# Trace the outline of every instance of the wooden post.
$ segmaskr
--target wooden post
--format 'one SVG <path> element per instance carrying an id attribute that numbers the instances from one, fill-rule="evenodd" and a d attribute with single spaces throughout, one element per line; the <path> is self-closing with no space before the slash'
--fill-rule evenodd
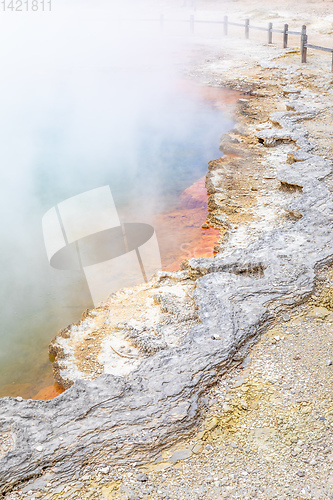
<path id="1" fill-rule="evenodd" d="M 164 16 L 162 13 L 160 16 L 160 30 L 163 31 L 164 29 Z"/>
<path id="2" fill-rule="evenodd" d="M 191 34 L 194 34 L 194 15 L 191 15 L 190 18 L 190 30 Z"/>
<path id="3" fill-rule="evenodd" d="M 286 24 L 284 25 L 283 36 L 283 48 L 287 48 L 288 44 L 288 24 Z"/>
<path id="4" fill-rule="evenodd" d="M 228 16 L 224 16 L 224 35 L 227 36 L 228 34 Z"/>
<path id="5" fill-rule="evenodd" d="M 272 32 L 273 24 L 270 22 L 268 25 L 268 44 L 272 44 L 272 37 L 273 33 Z"/>
<path id="6" fill-rule="evenodd" d="M 302 62 L 305 63 L 307 62 L 307 43 L 308 37 L 305 33 L 303 40 L 304 40 L 302 56 Z"/>
<path id="7" fill-rule="evenodd" d="M 307 41 L 306 26 L 304 25 L 302 26 L 301 39 L 301 59 L 302 63 L 306 63 L 307 61 L 307 45 L 306 47 Z"/>
<path id="8" fill-rule="evenodd" d="M 247 19 L 245 21 L 245 38 L 248 39 L 249 39 L 249 27 L 250 21 L 251 20 Z"/>

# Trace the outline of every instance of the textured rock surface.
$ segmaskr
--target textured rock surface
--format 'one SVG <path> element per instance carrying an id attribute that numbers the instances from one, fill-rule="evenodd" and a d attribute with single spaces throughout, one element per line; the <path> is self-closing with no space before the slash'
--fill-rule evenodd
<path id="1" fill-rule="evenodd" d="M 170 279 L 168 274 L 161 273 L 147 285 L 143 284 L 130 289 L 122 290 L 112 295 L 111 299 L 102 307 L 86 312 L 79 324 L 70 326 L 60 332 L 50 344 L 50 352 L 58 359 L 54 364 L 54 372 L 57 382 L 67 388 L 77 380 L 95 378 L 103 373 L 125 376 L 137 368 L 146 357 L 166 348 L 180 345 L 186 335 L 198 322 L 192 291 L 194 287 L 193 281 L 189 280 L 186 273 L 178 272 Z"/>
<path id="2" fill-rule="evenodd" d="M 331 171 L 331 162 L 315 154 L 309 131 L 303 130 L 302 119 L 312 120 L 317 114 L 307 108 L 289 105 L 285 112 L 272 115 L 270 128 L 263 127 L 256 135 L 256 144 L 260 140 L 272 150 L 282 141 L 296 161 L 279 165 L 277 179 L 281 178 L 282 183 L 298 186 L 301 190 L 287 207 L 290 211 L 299 213 L 302 217 L 280 228 L 267 231 L 245 248 L 239 248 L 232 253 L 226 247 L 213 259 L 194 259 L 188 262 L 183 272 L 161 274 L 158 279 L 160 285 L 172 287 L 184 283 L 195 287 L 193 294 L 199 322 L 183 336 L 179 345 L 167 346 L 143 359 L 139 365 L 124 378 L 106 373 L 93 380 L 78 380 L 70 389 L 54 400 L 46 402 L 6 398 L 0 399 L 0 492 L 4 493 L 30 478 L 46 478 L 48 474 L 61 474 L 63 480 L 73 476 L 73 471 L 88 462 L 102 466 L 113 461 L 139 461 L 189 430 L 197 418 L 201 395 L 233 362 L 243 358 L 247 349 L 279 314 L 295 304 L 303 301 L 313 290 L 317 268 L 331 260 L 333 255 L 332 228 L 332 193 L 321 179 Z M 219 216 L 218 211 L 225 198 L 214 196 L 215 221 L 220 217 L 222 226 L 224 211 Z M 244 150 L 248 147 L 245 141 L 236 145 Z M 218 179 L 213 182 L 220 189 Z M 295 144 L 299 148 L 296 157 Z"/>

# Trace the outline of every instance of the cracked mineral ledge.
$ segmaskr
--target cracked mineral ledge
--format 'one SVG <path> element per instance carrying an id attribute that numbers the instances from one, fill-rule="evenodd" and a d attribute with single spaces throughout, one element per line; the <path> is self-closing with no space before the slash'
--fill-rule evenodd
<path id="1" fill-rule="evenodd" d="M 236 112 L 237 126 L 222 139 L 221 148 L 230 155 L 210 163 L 206 187 L 210 196 L 207 222 L 226 231 L 215 258 L 192 259 L 184 263 L 181 271 L 160 273 L 149 283 L 119 292 L 101 307 L 86 313 L 80 323 L 61 331 L 49 347 L 56 356 L 55 379 L 70 388 L 55 399 L 46 402 L 8 398 L 0 399 L 0 493 L 5 493 L 28 481 L 37 482 L 59 476 L 63 483 L 88 462 L 97 466 L 115 463 L 141 462 L 158 453 L 169 443 L 190 432 L 200 415 L 202 395 L 233 363 L 243 359 L 249 348 L 278 317 L 292 307 L 303 302 L 314 291 L 316 272 L 333 259 L 331 175 L 332 164 L 316 133 L 316 126 L 322 114 L 332 110 L 333 102 L 327 98 L 324 104 L 318 95 L 329 79 L 320 73 L 315 85 L 302 80 L 297 88 L 285 86 L 288 81 L 295 83 L 294 74 L 299 71 L 298 55 L 270 47 L 258 52 L 267 59 L 260 62 L 257 55 L 245 66 L 248 76 L 240 76 L 236 60 L 233 79 L 228 63 L 229 82 L 223 76 L 224 61 L 214 60 L 204 76 L 219 74 L 219 84 L 239 87 L 252 95 L 240 100 Z M 275 72 L 275 82 L 269 80 L 272 68 Z"/>

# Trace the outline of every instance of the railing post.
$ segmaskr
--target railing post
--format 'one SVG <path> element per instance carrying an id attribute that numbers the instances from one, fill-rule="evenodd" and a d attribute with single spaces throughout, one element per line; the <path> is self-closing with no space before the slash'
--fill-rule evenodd
<path id="1" fill-rule="evenodd" d="M 191 34 L 194 34 L 194 15 L 191 15 L 190 18 L 190 30 Z"/>
<path id="2" fill-rule="evenodd" d="M 160 16 L 160 30 L 163 31 L 164 29 L 164 16 L 162 13 Z"/>
<path id="3" fill-rule="evenodd" d="M 307 42 L 306 25 L 304 25 L 302 26 L 301 39 L 301 59 L 302 63 L 306 63 L 307 61 Z"/>
<path id="4" fill-rule="evenodd" d="M 284 25 L 283 36 L 283 48 L 287 48 L 288 44 L 288 24 L 286 24 Z"/>
<path id="5" fill-rule="evenodd" d="M 227 36 L 228 34 L 228 16 L 224 16 L 224 35 Z"/>
<path id="6" fill-rule="evenodd" d="M 272 37 L 273 33 L 272 32 L 273 24 L 270 22 L 268 25 L 268 44 L 272 44 Z"/>
<path id="7" fill-rule="evenodd" d="M 303 41 L 302 58 L 302 63 L 306 63 L 307 61 L 307 40 L 308 38 L 306 34 L 303 37 Z"/>
<path id="8" fill-rule="evenodd" d="M 245 38 L 248 39 L 249 39 L 249 27 L 250 21 L 251 20 L 247 19 L 245 21 Z"/>

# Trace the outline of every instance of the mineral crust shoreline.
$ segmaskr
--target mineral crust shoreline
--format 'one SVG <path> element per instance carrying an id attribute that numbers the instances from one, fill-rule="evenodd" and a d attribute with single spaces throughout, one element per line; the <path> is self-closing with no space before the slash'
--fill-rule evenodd
<path id="1" fill-rule="evenodd" d="M 314 289 L 317 270 L 333 261 L 332 221 L 333 217 L 331 192 L 327 182 L 332 170 L 332 162 L 321 154 L 307 125 L 316 120 L 324 107 L 299 87 L 290 87 L 277 83 L 267 84 L 257 81 L 246 84 L 251 97 L 240 100 L 236 113 L 237 127 L 222 139 L 222 151 L 238 156 L 211 161 L 206 186 L 210 195 L 208 223 L 227 229 L 227 233 L 215 258 L 192 259 L 183 264 L 183 269 L 174 273 L 159 273 L 146 287 L 153 297 L 161 291 L 161 299 L 153 306 L 158 309 L 156 323 L 148 325 L 144 315 L 136 321 L 141 324 L 131 341 L 135 342 L 140 363 L 122 377 L 109 373 L 85 373 L 86 380 L 66 366 L 66 341 L 70 343 L 74 330 L 69 329 L 51 344 L 57 358 L 58 380 L 72 386 L 60 396 L 47 402 L 6 398 L 0 399 L 0 493 L 4 494 L 28 482 L 47 482 L 60 475 L 63 483 L 88 463 L 101 467 L 115 463 L 144 462 L 172 442 L 189 433 L 199 419 L 202 397 L 226 370 L 243 359 L 249 349 L 277 318 L 308 298 Z M 180 301 L 177 308 L 165 305 L 176 287 L 187 292 L 188 300 Z M 102 327 L 106 329 L 112 312 L 112 300 L 100 310 L 92 311 L 91 318 L 103 314 Z M 267 179 L 259 175 L 246 185 L 245 181 L 259 164 Z M 169 340 L 176 337 L 178 320 L 185 326 L 177 340 Z M 118 334 L 128 333 L 128 325 L 118 325 Z M 235 199 L 236 188 L 239 196 L 243 190 L 244 201 Z M 263 183 L 272 183 L 263 193 Z M 106 366 L 99 361 L 101 371 Z M 174 329 L 170 337 L 170 325 Z"/>

